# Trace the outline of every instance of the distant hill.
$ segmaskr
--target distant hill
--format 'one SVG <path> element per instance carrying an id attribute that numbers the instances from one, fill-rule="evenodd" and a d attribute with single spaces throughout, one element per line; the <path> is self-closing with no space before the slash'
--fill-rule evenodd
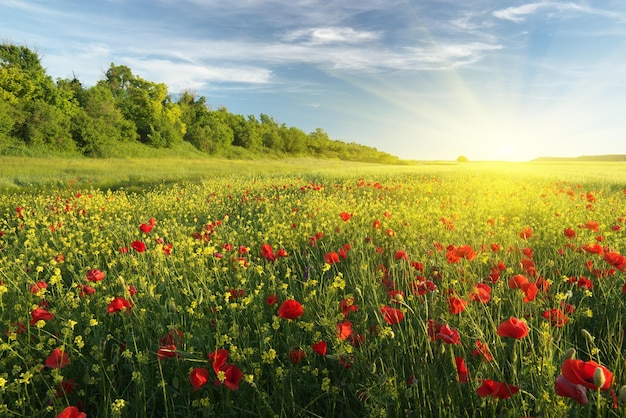
<path id="1" fill-rule="evenodd" d="M 626 154 L 611 154 L 609 155 L 594 155 L 590 156 L 568 157 L 540 157 L 532 160 L 532 162 L 539 162 L 562 161 L 581 161 L 604 162 L 626 162 Z"/>

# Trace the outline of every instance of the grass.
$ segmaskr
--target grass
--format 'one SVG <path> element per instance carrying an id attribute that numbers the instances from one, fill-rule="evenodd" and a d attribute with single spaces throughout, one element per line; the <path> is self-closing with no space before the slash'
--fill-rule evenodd
<path id="1" fill-rule="evenodd" d="M 624 416 L 626 407 L 613 404 L 625 380 L 623 358 L 626 267 L 617 262 L 626 251 L 626 185 L 619 178 L 620 163 L 425 164 L 400 167 L 312 160 L 242 161 L 195 159 L 68 160 L 7 158 L 0 160 L 0 181 L 5 192 L 0 204 L 0 328 L 5 328 L 0 345 L 0 415 L 53 417 L 75 405 L 91 417 L 260 416 L 514 416 Z M 556 394 L 555 383 L 572 351 L 592 369 L 576 393 L 585 393 L 587 403 Z M 593 361 L 606 368 L 607 390 L 594 390 Z M 520 328 L 498 330 L 513 317 Z M 302 311 L 279 308 L 284 303 L 302 306 Z M 514 338 L 509 332 L 528 329 Z"/>

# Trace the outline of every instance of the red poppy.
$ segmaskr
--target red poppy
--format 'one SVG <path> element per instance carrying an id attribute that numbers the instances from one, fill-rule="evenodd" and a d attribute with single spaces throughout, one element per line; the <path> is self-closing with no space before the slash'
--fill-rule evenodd
<path id="1" fill-rule="evenodd" d="M 573 229 L 569 228 L 565 228 L 564 231 L 564 236 L 571 240 L 572 239 L 576 237 L 576 233 Z"/>
<path id="2" fill-rule="evenodd" d="M 397 303 L 402 302 L 405 298 L 405 292 L 397 289 L 392 289 L 394 290 L 389 290 L 386 295 L 390 298 L 392 302 L 396 302 Z"/>
<path id="3" fill-rule="evenodd" d="M 55 417 L 58 418 L 87 418 L 87 417 L 86 413 L 82 412 L 75 406 L 68 406 Z"/>
<path id="4" fill-rule="evenodd" d="M 286 250 L 281 248 L 282 249 L 277 250 L 276 254 L 276 258 L 284 258 L 288 257 L 288 252 L 287 254 Z"/>
<path id="5" fill-rule="evenodd" d="M 220 367 L 219 371 L 224 373 L 224 381 L 216 379 L 214 383 L 217 387 L 222 384 L 232 391 L 235 391 L 239 389 L 239 384 L 244 374 L 233 364 L 227 363 Z"/>
<path id="6" fill-rule="evenodd" d="M 518 339 L 525 337 L 528 333 L 529 329 L 526 323 L 514 317 L 510 317 L 510 318 L 500 323 L 497 329 L 497 334 L 502 337 L 508 337 Z"/>
<path id="7" fill-rule="evenodd" d="M 344 318 L 346 318 L 351 312 L 355 312 L 359 309 L 359 305 L 354 305 L 354 299 L 352 298 L 347 298 L 338 303 L 342 311 Z"/>
<path id="8" fill-rule="evenodd" d="M 107 308 L 107 313 L 113 313 L 125 311 L 130 312 L 132 306 L 131 302 L 121 297 L 115 297 L 109 304 Z"/>
<path id="9" fill-rule="evenodd" d="M 473 350 L 472 353 L 473 356 L 483 356 L 486 361 L 492 361 L 493 357 L 490 352 L 486 342 L 482 342 L 478 340 L 475 343 L 476 349 Z"/>
<path id="10" fill-rule="evenodd" d="M 353 332 L 353 325 L 351 321 L 345 321 L 341 322 L 336 325 L 336 336 L 342 340 L 346 340 Z"/>
<path id="11" fill-rule="evenodd" d="M 456 315 L 464 311 L 468 303 L 469 302 L 465 300 L 458 297 L 452 297 L 448 299 L 448 310 L 450 314 Z"/>
<path id="12" fill-rule="evenodd" d="M 86 296 L 87 295 L 92 295 L 96 293 L 96 289 L 88 285 L 78 285 L 77 287 L 79 290 L 79 296 L 82 297 Z"/>
<path id="13" fill-rule="evenodd" d="M 564 326 L 568 322 L 569 318 L 562 310 L 558 308 L 553 309 L 544 311 L 542 315 L 545 319 L 549 320 L 552 326 L 560 328 Z"/>
<path id="14" fill-rule="evenodd" d="M 398 324 L 402 321 L 404 317 L 404 313 L 400 309 L 394 308 L 387 306 L 381 306 L 380 310 L 383 316 L 383 319 L 390 325 Z"/>
<path id="15" fill-rule="evenodd" d="M 31 313 L 32 320 L 31 318 L 30 324 L 32 325 L 36 324 L 39 320 L 42 320 L 46 321 L 54 319 L 54 315 L 43 308 L 35 308 Z"/>
<path id="16" fill-rule="evenodd" d="M 266 299 L 266 304 L 271 306 L 278 303 L 278 299 L 277 295 L 273 294 L 270 294 Z"/>
<path id="17" fill-rule="evenodd" d="M 489 302 L 491 297 L 491 292 L 492 290 L 490 286 L 484 283 L 477 283 L 473 288 L 469 296 L 469 300 L 479 302 L 485 304 Z"/>
<path id="18" fill-rule="evenodd" d="M 427 331 L 429 338 L 432 343 L 433 340 L 434 342 L 437 337 L 438 332 L 439 333 L 443 326 L 443 324 L 442 324 L 437 321 L 430 319 L 427 322 Z"/>
<path id="19" fill-rule="evenodd" d="M 216 374 L 218 373 L 221 367 L 225 365 L 229 354 L 229 351 L 225 349 L 219 349 L 207 354 L 207 356 L 211 362 L 213 369 Z"/>
<path id="20" fill-rule="evenodd" d="M 529 227 L 525 227 L 519 232 L 519 236 L 523 239 L 527 239 L 531 237 L 533 233 L 532 229 Z"/>
<path id="21" fill-rule="evenodd" d="M 322 356 L 325 356 L 327 352 L 327 343 L 324 341 L 320 341 L 311 345 L 312 349 L 312 350 L 318 354 Z"/>
<path id="22" fill-rule="evenodd" d="M 183 338 L 183 332 L 179 330 L 176 329 L 172 331 L 168 331 L 168 332 L 165 336 L 160 338 L 159 341 L 160 345 L 164 346 L 167 345 L 178 344 L 182 342 Z"/>
<path id="23" fill-rule="evenodd" d="M 603 258 L 608 264 L 616 268 L 620 271 L 626 271 L 626 257 L 616 252 L 606 252 Z"/>
<path id="24" fill-rule="evenodd" d="M 594 286 L 592 281 L 588 279 L 584 276 L 582 276 L 577 280 L 577 284 L 578 288 L 583 288 L 589 290 L 593 289 Z"/>
<path id="25" fill-rule="evenodd" d="M 306 353 L 304 350 L 300 349 L 295 349 L 297 350 L 291 350 L 289 353 L 289 357 L 291 361 L 293 364 L 297 364 L 306 357 Z"/>
<path id="26" fill-rule="evenodd" d="M 408 256 L 406 252 L 402 250 L 398 250 L 394 255 L 394 258 L 397 260 L 403 260 L 408 261 Z"/>
<path id="27" fill-rule="evenodd" d="M 591 220 L 586 223 L 587 224 L 579 225 L 580 228 L 587 229 L 594 232 L 599 232 L 599 223 L 596 221 Z"/>
<path id="28" fill-rule="evenodd" d="M 261 258 L 271 262 L 275 261 L 276 257 L 270 244 L 262 244 L 261 247 L 260 256 Z"/>
<path id="29" fill-rule="evenodd" d="M 130 244 L 133 249 L 139 253 L 141 253 L 145 251 L 146 249 L 146 245 L 144 242 L 140 241 L 134 241 Z"/>
<path id="30" fill-rule="evenodd" d="M 149 233 L 152 231 L 153 227 L 153 225 L 149 224 L 142 223 L 139 228 L 140 228 L 140 231 L 144 233 Z"/>
<path id="31" fill-rule="evenodd" d="M 498 382 L 488 379 L 484 379 L 481 386 L 476 391 L 479 396 L 483 397 L 490 396 L 505 399 L 509 398 L 518 392 L 519 388 L 515 386 L 506 384 L 507 383 Z"/>
<path id="32" fill-rule="evenodd" d="M 105 273 L 97 269 L 92 269 L 87 272 L 86 276 L 86 280 L 92 282 L 98 282 L 104 279 L 105 275 Z"/>
<path id="33" fill-rule="evenodd" d="M 339 256 L 336 252 L 329 252 L 331 253 L 326 253 L 324 256 L 324 260 L 326 264 L 330 264 L 330 265 L 338 263 L 340 261 Z"/>
<path id="34" fill-rule="evenodd" d="M 470 379 L 468 370 L 464 360 L 463 357 L 459 356 L 455 357 L 455 363 L 457 371 L 458 377 L 460 383 L 465 383 L 469 382 Z"/>
<path id="35" fill-rule="evenodd" d="M 37 294 L 41 289 L 45 289 L 48 287 L 47 283 L 46 283 L 42 281 L 38 281 L 37 283 L 30 286 L 29 290 L 31 294 Z"/>
<path id="36" fill-rule="evenodd" d="M 555 383 L 555 391 L 557 395 L 564 397 L 568 397 L 573 399 L 577 402 L 582 405 L 586 405 L 588 403 L 587 392 L 587 388 L 580 384 L 573 384 L 566 378 L 561 374 L 556 378 Z"/>
<path id="37" fill-rule="evenodd" d="M 72 379 L 67 379 L 69 380 L 64 380 L 59 383 L 56 387 L 55 395 L 60 397 L 70 393 L 74 391 L 78 386 L 78 384 Z"/>
<path id="38" fill-rule="evenodd" d="M 157 358 L 160 360 L 168 358 L 173 358 L 177 356 L 177 349 L 175 344 L 168 344 L 166 345 L 160 346 L 158 350 L 157 351 Z"/>
<path id="39" fill-rule="evenodd" d="M 350 219 L 352 215 L 349 213 L 345 212 L 341 212 L 339 215 L 340 217 L 344 222 L 350 220 Z"/>
<path id="40" fill-rule="evenodd" d="M 194 391 L 196 391 L 206 384 L 209 378 L 209 371 L 205 368 L 193 368 L 191 372 L 189 377 L 191 385 L 194 387 Z"/>
<path id="41" fill-rule="evenodd" d="M 613 374 L 606 367 L 599 364 L 592 360 L 586 361 L 575 359 L 567 359 L 562 363 L 561 374 L 571 383 L 577 385 L 582 385 L 593 390 L 608 390 L 611 386 L 613 382 Z M 599 382 L 595 376 L 597 372 L 599 370 L 603 381 Z"/>
<path id="42" fill-rule="evenodd" d="M 587 252 L 593 254 L 603 255 L 604 251 L 603 247 L 600 244 L 596 243 L 594 244 L 586 244 L 581 248 Z"/>
<path id="43" fill-rule="evenodd" d="M 45 364 L 46 367 L 54 369 L 66 367 L 70 362 L 69 355 L 59 348 L 54 348 L 48 358 L 46 359 Z"/>
<path id="44" fill-rule="evenodd" d="M 441 340 L 448 344 L 454 344 L 461 345 L 460 338 L 460 334 L 456 329 L 450 328 L 448 324 L 441 327 L 435 336 L 436 338 Z"/>
<path id="45" fill-rule="evenodd" d="M 292 320 L 299 317 L 304 314 L 304 309 L 302 305 L 296 300 L 291 299 L 283 302 L 279 307 L 278 311 L 278 315 L 280 318 Z"/>
<path id="46" fill-rule="evenodd" d="M 425 281 L 413 282 L 409 285 L 413 288 L 413 292 L 415 296 L 420 296 L 424 295 L 429 292 L 433 292 L 433 291 L 437 290 L 437 287 L 433 281 L 429 280 L 423 280 Z"/>

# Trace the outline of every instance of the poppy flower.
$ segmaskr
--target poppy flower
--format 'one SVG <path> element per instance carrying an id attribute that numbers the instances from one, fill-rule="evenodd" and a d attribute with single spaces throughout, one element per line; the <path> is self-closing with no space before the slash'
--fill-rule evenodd
<path id="1" fill-rule="evenodd" d="M 576 233 L 573 229 L 569 228 L 565 228 L 564 231 L 564 236 L 571 240 L 572 239 L 576 237 Z"/>
<path id="2" fill-rule="evenodd" d="M 510 318 L 500 323 L 497 329 L 497 335 L 504 337 L 508 337 L 516 339 L 520 339 L 525 337 L 528 333 L 529 329 L 526 323 L 514 317 L 510 317 Z"/>
<path id="3" fill-rule="evenodd" d="M 216 374 L 217 374 L 222 366 L 225 365 L 229 354 L 229 351 L 225 349 L 218 349 L 206 355 L 211 362 L 213 368 Z"/>
<path id="4" fill-rule="evenodd" d="M 484 283 L 477 283 L 473 288 L 469 296 L 469 300 L 479 302 L 485 304 L 489 302 L 491 297 L 491 292 L 492 290 L 490 286 Z"/>
<path id="5" fill-rule="evenodd" d="M 30 324 L 32 325 L 36 324 L 39 320 L 43 320 L 46 321 L 54 319 L 54 315 L 43 308 L 35 308 L 31 313 L 31 318 Z"/>
<path id="6" fill-rule="evenodd" d="M 613 374 L 606 367 L 599 364 L 592 360 L 588 361 L 585 361 L 577 359 L 566 359 L 563 363 L 561 369 L 562 375 L 571 383 L 577 385 L 582 385 L 593 390 L 608 390 L 613 382 Z M 595 376 L 598 372 L 601 376 L 602 382 L 596 381 L 599 379 Z"/>
<path id="7" fill-rule="evenodd" d="M 183 340 L 183 332 L 179 330 L 176 329 L 172 331 L 168 331 L 168 333 L 164 336 L 159 339 L 159 343 L 163 346 L 167 345 L 178 344 L 182 342 Z"/>
<path id="8" fill-rule="evenodd" d="M 476 348 L 472 352 L 472 356 L 483 356 L 486 361 L 492 361 L 493 357 L 490 352 L 487 344 L 488 343 L 477 340 L 475 343 Z"/>
<path id="9" fill-rule="evenodd" d="M 177 356 L 177 349 L 175 344 L 168 344 L 166 345 L 160 346 L 158 350 L 157 351 L 157 358 L 160 360 L 168 358 L 173 358 Z"/>
<path id="10" fill-rule="evenodd" d="M 31 294 L 35 294 L 39 293 L 42 289 L 47 289 L 48 286 L 47 283 L 46 283 L 42 281 L 38 281 L 38 282 L 30 286 L 29 290 Z"/>
<path id="11" fill-rule="evenodd" d="M 460 339 L 460 334 L 456 329 L 450 328 L 448 324 L 441 327 L 435 336 L 437 340 L 438 339 L 443 341 L 448 344 L 454 344 L 458 345 L 461 344 Z"/>
<path id="12" fill-rule="evenodd" d="M 616 252 L 606 252 L 603 258 L 605 262 L 621 271 L 626 271 L 626 257 Z"/>
<path id="13" fill-rule="evenodd" d="M 443 324 L 442 324 L 437 321 L 430 319 L 427 322 L 427 331 L 430 341 L 435 341 L 437 335 L 440 331 L 443 326 Z"/>
<path id="14" fill-rule="evenodd" d="M 291 361 L 293 364 L 297 364 L 306 357 L 306 353 L 304 350 L 300 349 L 295 349 L 297 350 L 291 350 L 289 353 L 289 357 Z"/>
<path id="15" fill-rule="evenodd" d="M 146 233 L 150 233 L 152 230 L 154 225 L 142 223 L 139 228 L 141 232 Z"/>
<path id="16" fill-rule="evenodd" d="M 119 312 L 126 311 L 130 312 L 130 310 L 132 307 L 132 303 L 129 301 L 121 297 L 115 297 L 109 304 L 107 308 L 107 312 L 112 314 L 113 313 Z"/>
<path id="17" fill-rule="evenodd" d="M 573 399 L 577 402 L 582 405 L 586 405 L 588 403 L 587 392 L 587 388 L 580 384 L 573 384 L 566 378 L 561 374 L 556 378 L 554 387 L 557 395 L 564 397 L 568 397 Z"/>
<path id="18" fill-rule="evenodd" d="M 46 367 L 54 369 L 66 367 L 70 362 L 68 354 L 59 348 L 54 348 L 48 358 L 46 359 L 45 364 Z"/>
<path id="19" fill-rule="evenodd" d="M 269 244 L 263 244 L 262 246 L 261 244 L 260 256 L 261 258 L 271 262 L 274 262 L 276 258 L 275 254 L 274 254 L 272 246 Z"/>
<path id="20" fill-rule="evenodd" d="M 345 319 L 351 312 L 355 312 L 359 309 L 359 305 L 354 305 L 354 298 L 347 298 L 338 303 Z"/>
<path id="21" fill-rule="evenodd" d="M 458 377 L 460 383 L 465 383 L 469 382 L 470 379 L 468 370 L 463 357 L 457 356 L 455 358 L 455 363 L 457 371 Z"/>
<path id="22" fill-rule="evenodd" d="M 299 317 L 304 314 L 304 309 L 302 305 L 296 300 L 291 299 L 283 302 L 279 307 L 278 311 L 278 315 L 280 318 L 292 320 Z"/>
<path id="23" fill-rule="evenodd" d="M 196 391 L 206 384 L 209 378 L 209 371 L 205 368 L 194 368 L 190 373 L 189 379 L 191 384 L 194 388 L 194 391 Z"/>
<path id="24" fill-rule="evenodd" d="M 278 303 L 278 299 L 277 295 L 273 294 L 270 294 L 266 299 L 266 304 L 271 306 Z"/>
<path id="25" fill-rule="evenodd" d="M 529 227 L 524 227 L 519 233 L 520 238 L 525 239 L 532 237 L 533 233 L 532 229 Z"/>
<path id="26" fill-rule="evenodd" d="M 322 356 L 325 356 L 327 352 L 327 343 L 324 341 L 320 341 L 311 345 L 312 349 L 312 350 L 318 354 Z"/>
<path id="27" fill-rule="evenodd" d="M 349 213 L 345 212 L 341 212 L 339 215 L 341 219 L 345 222 L 349 220 L 351 220 L 350 219 L 352 215 Z"/>
<path id="28" fill-rule="evenodd" d="M 564 326 L 569 320 L 568 316 L 559 308 L 554 308 L 554 309 L 543 311 L 542 315 L 545 319 L 549 320 L 552 326 L 560 328 Z"/>
<path id="29" fill-rule="evenodd" d="M 434 292 L 437 288 L 436 284 L 430 280 L 426 280 L 422 281 L 414 281 L 409 285 L 413 288 L 413 292 L 415 296 L 422 296 L 430 292 Z"/>
<path id="30" fill-rule="evenodd" d="M 352 330 L 353 325 L 351 321 L 345 321 L 338 323 L 336 326 L 336 334 L 338 338 L 342 340 L 346 340 L 353 332 L 353 328 Z"/>
<path id="31" fill-rule="evenodd" d="M 400 309 L 394 308 L 387 306 L 381 306 L 380 310 L 383 316 L 383 319 L 390 325 L 398 324 L 402 321 L 404 317 L 404 313 Z"/>
<path id="32" fill-rule="evenodd" d="M 518 387 L 501 382 L 497 382 L 489 379 L 484 379 L 481 385 L 476 392 L 479 396 L 483 397 L 490 396 L 502 399 L 506 399 L 517 393 L 520 389 Z"/>
<path id="33" fill-rule="evenodd" d="M 394 255 L 394 258 L 397 260 L 403 260 L 408 261 L 408 256 L 406 252 L 402 250 L 398 250 Z"/>
<path id="34" fill-rule="evenodd" d="M 240 369 L 233 364 L 227 363 L 220 367 L 219 372 L 223 373 L 223 380 L 219 377 L 220 375 L 219 373 L 217 378 L 214 383 L 217 387 L 222 384 L 232 391 L 235 391 L 239 389 L 239 385 L 242 378 L 243 374 Z"/>
<path id="35" fill-rule="evenodd" d="M 85 418 L 87 417 L 86 413 L 82 412 L 75 406 L 68 406 L 55 417 L 58 418 Z"/>
<path id="36" fill-rule="evenodd" d="M 70 393 L 74 391 L 78 386 L 78 384 L 72 379 L 67 379 L 69 380 L 64 380 L 59 383 L 56 387 L 55 395 L 60 397 Z"/>
<path id="37" fill-rule="evenodd" d="M 97 269 L 92 269 L 87 272 L 86 276 L 86 280 L 92 282 L 98 282 L 104 279 L 105 275 L 105 273 Z"/>
<path id="38" fill-rule="evenodd" d="M 448 299 L 448 310 L 450 314 L 456 315 L 464 311 L 468 303 L 469 302 L 465 300 L 458 297 L 452 297 Z"/>
<path id="39" fill-rule="evenodd" d="M 144 242 L 140 241 L 134 241 L 130 243 L 131 247 L 132 248 L 139 253 L 141 253 L 145 251 L 146 249 L 146 245 Z"/>
<path id="40" fill-rule="evenodd" d="M 326 253 L 324 256 L 324 260 L 326 264 L 332 265 L 337 263 L 340 261 L 339 256 L 336 252 L 329 252 L 331 253 Z"/>

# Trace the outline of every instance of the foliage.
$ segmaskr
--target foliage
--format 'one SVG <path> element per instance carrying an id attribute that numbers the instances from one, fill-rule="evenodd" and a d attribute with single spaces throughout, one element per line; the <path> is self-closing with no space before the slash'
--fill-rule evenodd
<path id="1" fill-rule="evenodd" d="M 60 79 L 55 82 L 46 73 L 36 52 L 24 46 L 0 44 L 0 155 L 80 154 L 91 157 L 119 157 L 121 151 L 130 151 L 136 148 L 127 144 L 134 142 L 147 145 L 155 149 L 168 149 L 174 152 L 185 141 L 207 155 L 313 156 L 345 160 L 396 163 L 398 158 L 369 147 L 332 140 L 325 133 L 315 132 L 308 135 L 299 129 L 280 124 L 269 116 L 261 113 L 259 121 L 254 115 L 245 116 L 231 113 L 225 108 L 211 110 L 206 99 L 189 92 L 182 92 L 175 101 L 165 84 L 152 82 L 135 75 L 129 67 L 112 63 L 102 79 L 91 87 L 86 87 L 77 79 Z"/>
<path id="2" fill-rule="evenodd" d="M 0 334 L 0 411 L 7 416 L 54 416 L 70 406 L 80 408 L 92 416 L 379 416 L 508 417 L 625 416 L 623 355 L 626 278 L 625 184 L 593 165 L 560 166 L 506 165 L 506 172 L 474 163 L 449 166 L 388 167 L 375 173 L 373 165 L 305 172 L 300 163 L 287 172 L 249 173 L 231 164 L 195 182 L 170 183 L 134 192 L 98 190 L 80 170 L 52 190 L 27 189 L 0 200 L 0 326 L 7 331 Z"/>

